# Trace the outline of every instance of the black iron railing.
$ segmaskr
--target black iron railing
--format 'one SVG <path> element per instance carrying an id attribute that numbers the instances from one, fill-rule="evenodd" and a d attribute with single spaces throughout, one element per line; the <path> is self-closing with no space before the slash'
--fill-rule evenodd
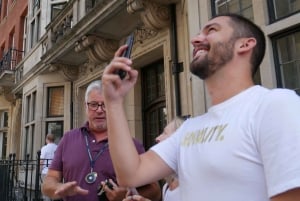
<path id="1" fill-rule="evenodd" d="M 25 160 L 16 160 L 16 154 L 10 154 L 8 159 L 0 160 L 0 201 L 42 201 L 43 197 L 41 193 L 41 185 L 40 162 L 41 161 L 40 156 L 40 151 L 37 152 L 36 160 L 30 160 L 28 154 Z M 47 164 L 49 164 L 49 160 L 42 160 Z"/>
<path id="2" fill-rule="evenodd" d="M 14 71 L 18 63 L 22 60 L 24 51 L 22 51 L 12 48 L 10 48 L 4 55 L 0 61 L 0 74 L 7 70 L 10 71 Z"/>

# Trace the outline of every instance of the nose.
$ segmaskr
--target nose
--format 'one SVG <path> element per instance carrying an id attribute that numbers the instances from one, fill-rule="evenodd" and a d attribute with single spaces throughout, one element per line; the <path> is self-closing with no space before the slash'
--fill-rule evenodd
<path id="1" fill-rule="evenodd" d="M 200 33 L 198 34 L 191 39 L 191 42 L 194 47 L 198 45 L 196 44 L 199 44 L 205 40 L 205 38 L 204 34 Z"/>
<path id="2" fill-rule="evenodd" d="M 96 111 L 97 112 L 104 112 L 106 111 L 102 108 L 103 107 L 99 105 Z"/>

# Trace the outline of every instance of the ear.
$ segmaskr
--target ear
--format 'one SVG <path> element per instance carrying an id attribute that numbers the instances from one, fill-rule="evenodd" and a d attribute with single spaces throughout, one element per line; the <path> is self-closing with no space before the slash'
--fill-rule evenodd
<path id="1" fill-rule="evenodd" d="M 252 50 L 256 45 L 256 39 L 252 37 L 248 38 L 243 38 L 239 39 L 237 45 L 238 43 L 238 53 L 242 54 Z"/>

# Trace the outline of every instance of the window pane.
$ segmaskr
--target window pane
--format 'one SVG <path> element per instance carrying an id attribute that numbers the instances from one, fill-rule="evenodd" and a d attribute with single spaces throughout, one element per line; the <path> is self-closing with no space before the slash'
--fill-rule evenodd
<path id="1" fill-rule="evenodd" d="M 145 137 L 145 141 L 144 145 L 146 149 L 150 148 L 152 146 L 156 143 L 155 140 L 156 137 L 161 133 L 162 133 L 164 128 L 166 124 L 165 106 L 160 106 L 155 108 L 154 108 L 150 111 L 146 113 L 145 118 L 146 135 L 143 137 Z"/>
<path id="2" fill-rule="evenodd" d="M 31 105 L 30 107 L 31 99 L 31 95 L 27 95 L 29 96 L 26 96 L 26 104 L 25 108 L 26 112 L 25 114 L 26 116 L 25 121 L 27 124 L 30 120 L 30 111 Z"/>
<path id="3" fill-rule="evenodd" d="M 53 4 L 52 3 L 51 10 L 51 19 L 54 19 L 60 12 L 65 7 L 66 3 L 65 1 L 65 3 Z"/>
<path id="4" fill-rule="evenodd" d="M 3 127 L 8 127 L 8 112 L 4 111 L 6 112 L 3 112 L 3 122 L 1 122 L 1 125 L 3 125 Z"/>
<path id="5" fill-rule="evenodd" d="M 215 0 L 211 1 L 213 2 L 215 10 L 215 14 L 221 14 L 230 12 L 231 13 L 235 13 L 240 14 L 247 18 L 251 20 L 253 20 L 253 13 L 252 0 Z"/>
<path id="6" fill-rule="evenodd" d="M 279 71 L 280 77 L 282 82 L 281 85 L 286 88 L 292 89 L 299 93 L 300 87 L 300 37 L 300 33 L 299 31 L 294 33 L 286 35 L 286 36 L 278 38 L 276 41 L 278 59 L 278 63 L 279 69 L 276 70 Z"/>
<path id="7" fill-rule="evenodd" d="M 142 82 L 143 80 L 142 86 L 143 98 L 142 96 L 143 102 L 143 116 L 144 122 L 143 120 L 144 136 L 144 143 L 146 150 L 150 147 L 155 144 L 155 139 L 162 131 L 166 124 L 165 107 L 166 109 L 165 96 L 165 81 L 164 68 L 164 64 L 163 59 L 159 61 L 154 63 L 147 66 L 142 69 Z"/>
<path id="8" fill-rule="evenodd" d="M 48 110 L 47 115 L 48 117 L 63 116 L 64 114 L 64 88 L 62 87 L 51 87 L 49 88 L 48 89 Z"/>
<path id="9" fill-rule="evenodd" d="M 273 0 L 274 11 L 275 15 L 275 19 L 281 18 L 289 15 L 295 12 L 300 11 L 300 0 Z"/>
<path id="10" fill-rule="evenodd" d="M 63 121 L 56 121 L 54 122 L 47 122 L 46 125 L 46 136 L 49 133 L 51 133 L 55 135 L 55 142 L 57 145 L 63 135 Z"/>
<path id="11" fill-rule="evenodd" d="M 1 155 L 2 159 L 6 158 L 7 143 L 7 132 L 3 132 L 2 135 L 2 157 Z"/>
<path id="12" fill-rule="evenodd" d="M 26 155 L 29 154 L 31 159 L 33 156 L 33 147 L 34 133 L 34 129 L 35 129 L 34 125 L 30 125 L 32 126 L 28 126 L 25 128 L 25 132 L 24 149 L 24 158 L 26 158 Z"/>
<path id="13" fill-rule="evenodd" d="M 165 96 L 165 87 L 164 68 L 163 63 L 164 62 L 160 61 L 147 66 L 143 71 L 143 79 L 144 83 L 143 84 L 145 93 L 144 94 L 144 102 L 146 106 L 154 102 L 159 98 L 161 98 Z"/>
<path id="14" fill-rule="evenodd" d="M 36 92 L 33 92 L 32 95 L 32 104 L 30 105 L 32 113 L 31 111 L 31 119 L 32 121 L 35 120 L 35 116 L 36 114 L 35 110 L 36 106 Z"/>

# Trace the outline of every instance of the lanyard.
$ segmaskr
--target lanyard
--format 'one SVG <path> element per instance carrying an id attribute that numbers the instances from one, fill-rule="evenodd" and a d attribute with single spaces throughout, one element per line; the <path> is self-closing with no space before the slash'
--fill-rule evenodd
<path id="1" fill-rule="evenodd" d="M 97 154 L 94 159 L 92 158 L 90 148 L 88 141 L 87 134 L 88 133 L 84 132 L 85 136 L 86 145 L 89 158 L 90 162 L 91 171 L 93 171 L 93 169 L 95 165 L 96 160 L 99 158 L 99 157 L 105 150 L 108 146 L 108 142 L 101 148 Z"/>

